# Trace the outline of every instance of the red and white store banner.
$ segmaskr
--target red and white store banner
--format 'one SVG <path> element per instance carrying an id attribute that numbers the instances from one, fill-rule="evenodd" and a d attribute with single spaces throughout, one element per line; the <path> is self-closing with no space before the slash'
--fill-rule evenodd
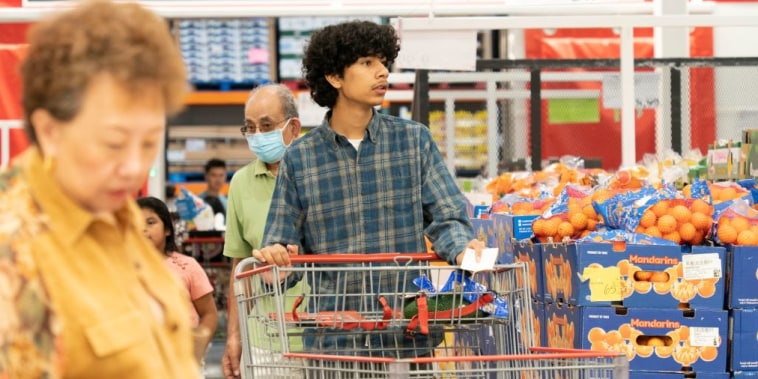
<path id="1" fill-rule="evenodd" d="M 12 158 L 24 150 L 28 144 L 23 128 L 23 114 L 21 104 L 21 81 L 19 73 L 19 65 L 27 49 L 25 42 L 29 23 L 0 23 L 0 167 L 5 167 Z M 0 0 L 0 8 L 17 7 L 23 7 L 22 0 Z"/>
<path id="2" fill-rule="evenodd" d="M 0 167 L 6 166 L 12 158 L 24 150 L 28 144 L 23 128 L 23 114 L 21 104 L 21 81 L 19 73 L 19 65 L 28 48 L 25 44 L 0 44 Z"/>

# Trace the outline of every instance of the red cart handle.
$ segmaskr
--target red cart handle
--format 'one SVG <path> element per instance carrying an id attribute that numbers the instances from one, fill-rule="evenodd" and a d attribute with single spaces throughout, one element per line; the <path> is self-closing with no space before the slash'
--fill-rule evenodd
<path id="1" fill-rule="evenodd" d="M 463 307 L 457 307 L 447 310 L 428 312 L 427 296 L 422 292 L 416 299 L 418 312 L 412 317 L 406 330 L 406 335 L 412 338 L 417 334 L 416 328 L 420 328 L 419 334 L 428 335 L 429 333 L 428 323 L 429 319 L 436 320 L 450 320 L 466 316 L 475 312 L 481 307 L 494 301 L 495 297 L 490 293 L 485 293 L 479 297 L 476 301 Z"/>
<path id="2" fill-rule="evenodd" d="M 295 264 L 312 263 L 316 264 L 339 263 L 386 263 L 412 261 L 414 262 L 427 261 L 439 261 L 443 260 L 438 255 L 431 253 L 383 253 L 361 254 L 343 254 L 334 253 L 330 254 L 312 254 L 290 255 L 290 263 Z"/>
<path id="3" fill-rule="evenodd" d="M 310 321 L 314 321 L 320 326 L 338 328 L 345 330 L 351 330 L 356 328 L 360 328 L 366 330 L 382 330 L 386 328 L 393 314 L 392 310 L 384 296 L 379 296 L 378 301 L 382 307 L 383 313 L 383 317 L 381 322 L 365 320 L 361 314 L 357 311 L 329 311 L 319 312 L 315 314 L 305 313 L 298 313 L 297 309 L 303 300 L 303 296 L 300 296 L 295 300 L 291 314 L 293 321 L 299 322 L 304 318 Z"/>

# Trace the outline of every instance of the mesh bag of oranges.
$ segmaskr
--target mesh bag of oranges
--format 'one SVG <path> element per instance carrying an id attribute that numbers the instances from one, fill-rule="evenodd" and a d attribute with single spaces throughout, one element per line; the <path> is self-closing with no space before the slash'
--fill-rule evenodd
<path id="1" fill-rule="evenodd" d="M 601 211 L 604 217 L 608 217 L 609 225 L 633 232 L 667 240 L 677 244 L 698 245 L 702 243 L 709 234 L 712 223 L 713 208 L 705 199 L 686 199 L 679 197 L 671 187 L 666 186 L 657 191 L 651 187 L 646 187 L 637 192 L 609 200 L 610 204 L 603 204 Z"/>
<path id="2" fill-rule="evenodd" d="M 574 185 L 567 185 L 555 201 L 544 214 L 533 222 L 532 227 L 535 237 L 541 242 L 570 240 L 582 237 L 597 229 L 598 217 L 592 205 L 588 189 Z"/>
<path id="3" fill-rule="evenodd" d="M 634 166 L 620 169 L 610 178 L 606 186 L 607 188 L 617 190 L 637 190 L 643 188 L 647 183 L 647 179 L 650 174 L 646 168 L 638 165 L 639 166 Z"/>
<path id="4" fill-rule="evenodd" d="M 735 201 L 728 208 L 719 213 L 715 230 L 714 240 L 721 244 L 728 244 L 750 246 L 758 246 L 758 212 L 746 201 Z"/>
<path id="5" fill-rule="evenodd" d="M 644 211 L 636 227 L 635 232 L 669 240 L 678 244 L 693 245 L 698 245 L 703 243 L 705 239 L 710 233 L 712 223 L 713 207 L 702 199 L 671 199 L 657 202 Z"/>
<path id="6" fill-rule="evenodd" d="M 532 198 L 521 196 L 514 194 L 508 194 L 503 197 L 492 205 L 491 209 L 491 213 L 510 213 L 516 215 L 540 215 L 547 211 L 554 200 L 553 198 L 546 194 L 545 194 L 539 198 Z"/>
<path id="7" fill-rule="evenodd" d="M 736 201 L 743 200 L 747 201 L 752 205 L 753 199 L 750 191 L 737 183 L 733 182 L 718 182 L 708 184 L 713 206 L 714 205 L 716 214 L 717 214 L 729 207 Z"/>
<path id="8" fill-rule="evenodd" d="M 643 215 L 645 210 L 657 203 L 662 201 L 676 198 L 676 192 L 671 187 L 667 186 L 659 190 L 649 185 L 643 187 L 636 191 L 629 191 L 617 193 L 611 197 L 593 202 L 593 206 L 602 219 L 605 225 L 609 228 L 626 230 L 631 232 L 635 231 Z"/>

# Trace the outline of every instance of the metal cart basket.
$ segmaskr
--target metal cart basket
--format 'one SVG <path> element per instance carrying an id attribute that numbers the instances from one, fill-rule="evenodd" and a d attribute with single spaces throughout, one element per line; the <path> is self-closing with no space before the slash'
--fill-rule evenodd
<path id="1" fill-rule="evenodd" d="M 244 378 L 513 378 L 523 379 L 540 378 L 624 379 L 628 377 L 628 362 L 624 356 L 613 353 L 535 348 L 535 330 L 528 285 L 519 285 L 528 274 L 526 264 L 496 265 L 494 270 L 472 274 L 446 264 L 433 254 L 359 254 L 309 255 L 291 257 L 292 267 L 262 265 L 252 257 L 237 264 L 235 286 L 243 350 L 242 372 Z M 311 288 L 308 294 L 291 290 L 301 280 Z"/>

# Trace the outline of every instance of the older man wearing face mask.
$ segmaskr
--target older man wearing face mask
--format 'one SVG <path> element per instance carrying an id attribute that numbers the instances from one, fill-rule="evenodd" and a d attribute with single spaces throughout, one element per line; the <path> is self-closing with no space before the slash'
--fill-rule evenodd
<path id="1" fill-rule="evenodd" d="M 293 95 L 287 87 L 277 84 L 254 88 L 247 101 L 244 109 L 245 123 L 241 131 L 256 159 L 235 173 L 231 181 L 228 200 L 224 255 L 233 259 L 233 270 L 242 259 L 251 256 L 252 250 L 260 248 L 267 216 L 274 190 L 279 163 L 286 149 L 300 134 L 301 126 Z M 236 300 L 233 293 L 234 279 L 232 275 L 228 296 L 229 309 L 227 342 L 222 364 L 225 378 L 240 378 L 241 339 Z M 256 354 L 255 350 L 271 347 L 271 340 L 264 341 L 249 340 L 254 358 L 260 359 L 267 354 Z M 289 289 L 292 293 L 299 294 L 308 293 L 307 284 L 301 282 Z M 290 351 L 302 350 L 302 342 L 299 337 L 290 339 Z M 255 328 L 259 325 L 243 325 L 242 327 Z M 275 310 L 273 301 L 270 305 L 272 313 Z M 287 304 L 285 309 L 291 309 L 292 304 Z M 251 335 L 263 335 L 263 333 L 251 333 Z"/>

